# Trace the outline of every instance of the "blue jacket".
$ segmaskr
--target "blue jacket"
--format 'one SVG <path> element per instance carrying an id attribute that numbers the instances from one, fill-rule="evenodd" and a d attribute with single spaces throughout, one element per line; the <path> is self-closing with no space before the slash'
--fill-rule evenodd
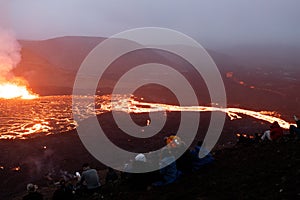
<path id="1" fill-rule="evenodd" d="M 202 146 L 197 146 L 191 151 L 192 159 L 192 168 L 194 171 L 198 170 L 203 166 L 212 163 L 214 160 L 213 156 L 205 149 L 202 150 L 204 155 L 206 155 L 205 157 L 201 158 L 199 158 L 199 154 L 201 147 Z"/>
<path id="2" fill-rule="evenodd" d="M 161 186 L 169 184 L 175 182 L 180 175 L 182 173 L 178 170 L 177 169 L 175 159 L 175 157 L 174 156 L 170 156 L 162 158 L 159 164 L 160 168 L 160 173 L 162 176 L 162 180 L 157 182 L 153 183 L 154 186 Z"/>
<path id="3" fill-rule="evenodd" d="M 159 164 L 160 166 L 160 173 L 162 174 L 165 184 L 168 184 L 173 182 L 177 179 L 178 173 L 176 165 L 175 158 L 174 156 L 168 156 L 170 157 L 165 157 L 161 160 Z"/>

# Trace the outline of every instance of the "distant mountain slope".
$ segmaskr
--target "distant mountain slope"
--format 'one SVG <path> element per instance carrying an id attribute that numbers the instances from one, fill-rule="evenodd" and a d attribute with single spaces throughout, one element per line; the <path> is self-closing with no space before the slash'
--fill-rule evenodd
<path id="1" fill-rule="evenodd" d="M 23 76 L 29 83 L 34 90 L 41 92 L 41 87 L 50 87 L 58 89 L 58 87 L 65 87 L 72 88 L 76 73 L 82 62 L 91 50 L 106 38 L 98 37 L 83 37 L 75 36 L 73 37 L 63 37 L 40 41 L 26 41 L 22 40 L 20 41 L 22 48 L 22 61 L 14 71 L 15 75 Z M 118 81 L 117 79 L 120 75 L 120 71 L 124 71 L 124 69 L 129 69 L 131 64 L 136 65 L 146 63 L 152 60 L 172 65 L 173 63 L 178 65 L 181 63 L 178 59 L 170 58 L 170 55 L 154 51 L 139 51 L 134 55 L 128 56 L 120 62 L 116 61 L 112 70 L 109 70 L 106 77 L 104 77 L 105 81 L 102 83 L 103 87 L 110 87 L 112 84 L 112 80 Z M 230 58 L 225 55 L 211 51 L 209 52 L 218 65 L 223 65 L 230 66 L 231 64 Z M 186 66 L 178 66 L 177 69 L 183 72 L 187 72 Z M 56 94 L 56 92 L 51 89 L 48 94 Z M 65 92 L 69 93 L 70 89 Z M 47 93 L 43 92 L 41 93 L 45 94 Z"/>
<path id="2" fill-rule="evenodd" d="M 13 71 L 16 76 L 20 76 L 26 79 L 33 91 L 41 95 L 58 94 L 70 93 L 74 80 L 74 74 L 62 69 L 59 67 L 51 63 L 45 58 L 41 57 L 35 53 L 28 49 L 23 47 L 22 50 L 22 60 L 18 66 Z"/>
<path id="3" fill-rule="evenodd" d="M 76 73 L 80 65 L 86 56 L 95 46 L 101 42 L 105 38 L 91 37 L 64 37 L 58 38 L 40 41 L 25 41 L 23 40 L 19 41 L 22 47 L 22 59 L 18 66 L 13 71 L 15 75 L 23 77 L 27 80 L 31 88 L 37 93 L 41 95 L 71 94 Z"/>
<path id="4" fill-rule="evenodd" d="M 22 47 L 28 49 L 37 55 L 43 58 L 47 59 L 48 62 L 58 67 L 72 71 L 77 71 L 77 70 L 84 59 L 91 50 L 102 41 L 106 38 L 99 37 L 80 37 L 72 36 L 74 37 L 68 36 L 70 37 L 63 37 L 40 41 L 20 41 Z"/>
<path id="5" fill-rule="evenodd" d="M 300 113 L 300 100 L 295 91 L 300 91 L 300 59 L 298 55 L 298 47 L 253 45 L 251 46 L 243 46 L 218 50 L 206 49 L 219 69 L 223 79 L 227 93 L 227 97 L 229 105 L 235 105 L 247 108 L 265 109 L 278 111 L 287 110 L 293 112 Z M 100 37 L 83 37 L 75 36 L 57 38 L 41 41 L 20 41 L 22 48 L 22 60 L 18 66 L 14 69 L 14 73 L 19 76 L 23 76 L 27 80 L 34 91 L 42 95 L 71 94 L 76 73 L 82 62 L 91 50 L 106 38 Z M 99 90 L 102 93 L 109 93 L 122 75 L 135 66 L 147 63 L 160 63 L 171 66 L 187 77 L 197 90 L 198 95 L 201 99 L 201 103 L 210 103 L 209 96 L 206 87 L 201 76 L 197 74 L 191 65 L 183 59 L 162 51 L 152 50 L 148 50 L 150 49 L 128 53 L 112 63 L 101 79 Z M 147 92 L 140 91 L 140 95 L 150 96 L 152 100 L 155 95 L 160 97 L 166 93 L 159 89 L 153 87 Z M 158 74 L 159 78 L 173 79 L 172 77 L 162 74 Z M 132 85 L 133 81 L 123 85 L 124 88 Z"/>

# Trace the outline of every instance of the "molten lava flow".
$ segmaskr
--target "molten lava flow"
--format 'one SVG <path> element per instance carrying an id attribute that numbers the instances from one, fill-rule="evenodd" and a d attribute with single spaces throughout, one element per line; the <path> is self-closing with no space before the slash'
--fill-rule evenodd
<path id="1" fill-rule="evenodd" d="M 112 103 L 107 105 L 101 104 L 101 108 L 109 111 L 113 110 L 126 112 L 131 113 L 146 113 L 150 112 L 169 111 L 174 111 L 197 112 L 223 112 L 227 114 L 231 120 L 240 119 L 242 118 L 241 114 L 249 116 L 254 118 L 272 123 L 276 120 L 283 129 L 288 129 L 292 123 L 286 121 L 280 118 L 280 115 L 274 112 L 266 111 L 256 111 L 248 110 L 240 108 L 220 108 L 216 107 L 198 106 L 180 106 L 164 104 L 156 103 L 150 103 L 142 102 L 138 101 L 131 97 L 129 99 L 121 98 L 117 101 L 111 102 Z"/>
<path id="2" fill-rule="evenodd" d="M 4 84 L 0 84 L 0 98 L 9 99 L 17 98 L 26 99 L 34 99 L 38 97 L 38 95 L 33 93 L 28 90 L 26 86 L 20 85 L 13 83 L 2 83 Z"/>

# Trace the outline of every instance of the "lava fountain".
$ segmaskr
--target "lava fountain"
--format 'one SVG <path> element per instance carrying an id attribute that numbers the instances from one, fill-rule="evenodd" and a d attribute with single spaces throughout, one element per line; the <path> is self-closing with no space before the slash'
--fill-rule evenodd
<path id="1" fill-rule="evenodd" d="M 26 99 L 33 99 L 39 96 L 28 90 L 27 86 L 27 81 L 19 77 L 15 77 L 12 72 L 13 68 L 17 66 L 21 59 L 21 47 L 18 42 L 14 36 L 13 32 L 9 30 L 3 29 L 0 26 L 0 84 L 0 98 L 9 99 L 17 98 Z"/>
<path id="2" fill-rule="evenodd" d="M 29 90 L 28 89 L 25 85 L 19 85 L 16 83 L 12 83 L 9 82 L 0 84 L 0 98 L 7 99 L 21 98 L 22 99 L 34 99 L 38 97 L 38 95 L 33 93 Z"/>

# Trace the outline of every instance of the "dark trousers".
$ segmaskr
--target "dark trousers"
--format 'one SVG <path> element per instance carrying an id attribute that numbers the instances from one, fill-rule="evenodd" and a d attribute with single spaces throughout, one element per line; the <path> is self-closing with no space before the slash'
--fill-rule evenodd
<path id="1" fill-rule="evenodd" d="M 294 135 L 292 136 L 297 135 L 295 136 L 300 137 L 300 128 L 297 127 L 293 125 L 291 125 L 289 130 L 291 135 Z"/>

